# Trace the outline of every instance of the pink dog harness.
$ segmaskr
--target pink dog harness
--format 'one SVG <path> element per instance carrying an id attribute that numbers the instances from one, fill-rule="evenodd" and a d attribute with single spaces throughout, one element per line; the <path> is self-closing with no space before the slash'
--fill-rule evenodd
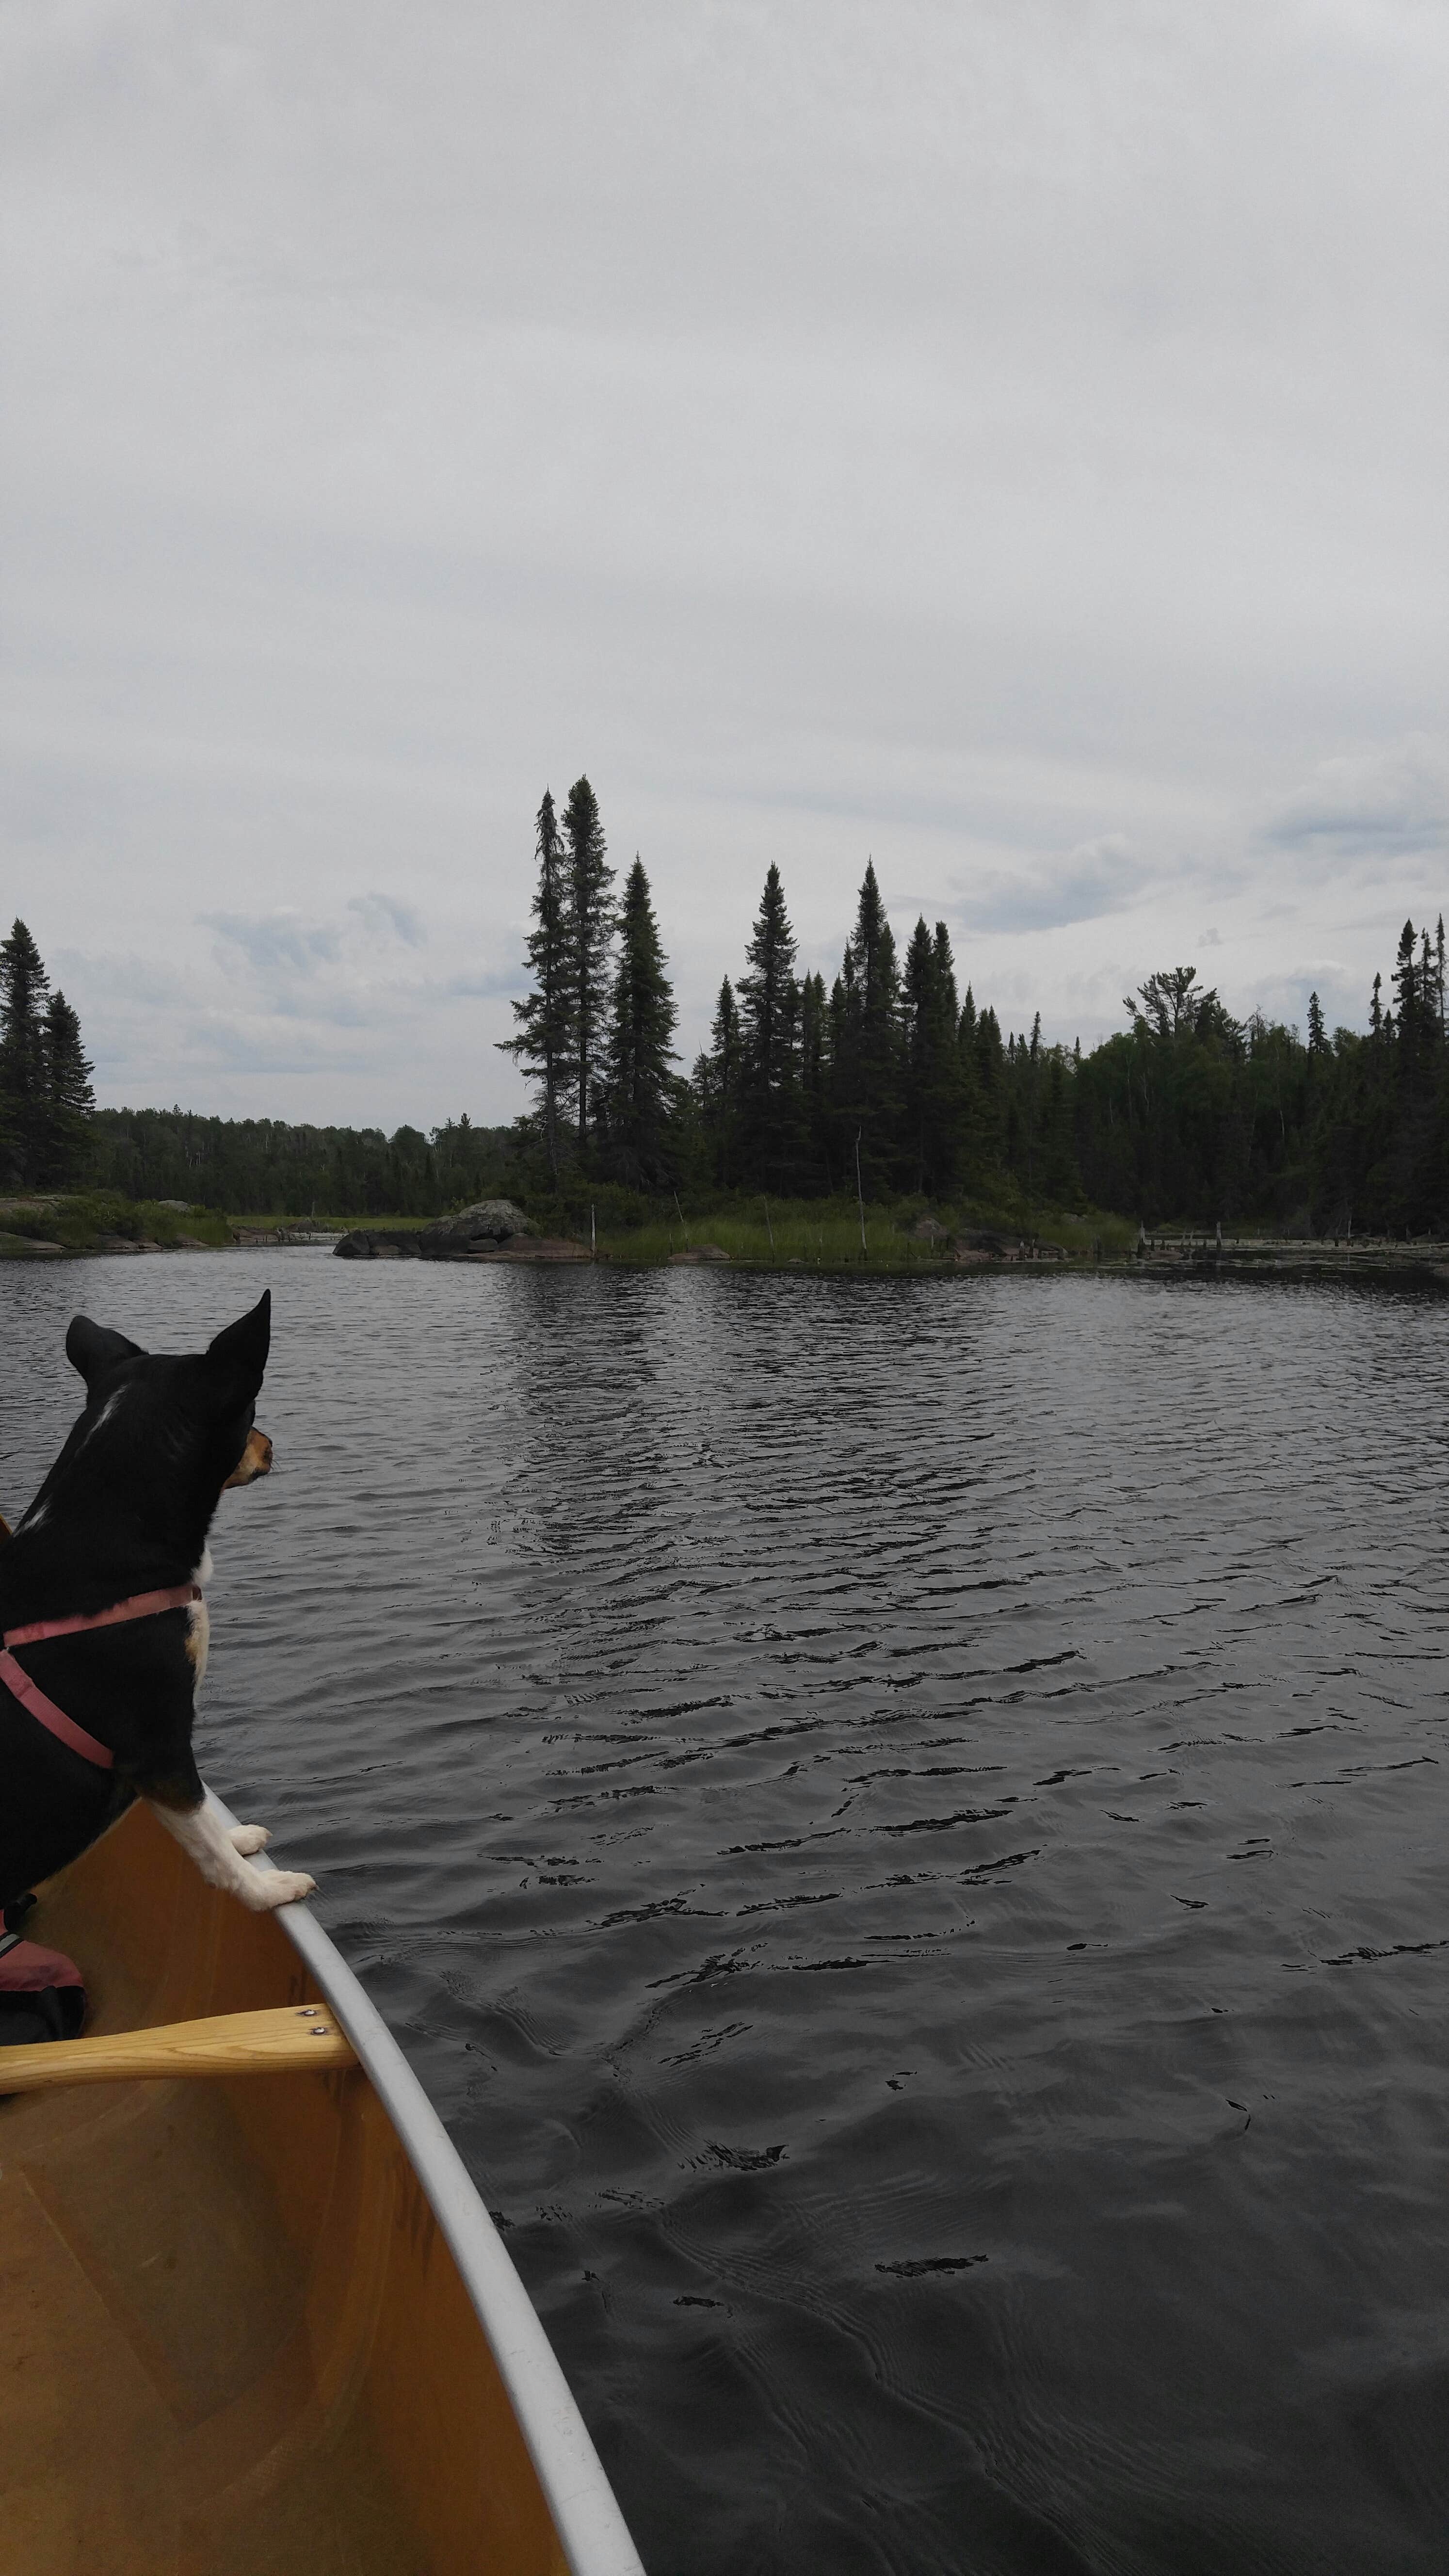
<path id="1" fill-rule="evenodd" d="M 52 1702 L 15 1660 L 9 1649 L 70 1634 L 96 1630 L 200 1603 L 204 1595 L 195 1583 L 132 1596 L 100 1612 L 19 1626 L 4 1633 L 0 1646 L 0 1681 L 40 1724 L 71 1749 L 99 1767 L 113 1768 L 114 1754 Z"/>

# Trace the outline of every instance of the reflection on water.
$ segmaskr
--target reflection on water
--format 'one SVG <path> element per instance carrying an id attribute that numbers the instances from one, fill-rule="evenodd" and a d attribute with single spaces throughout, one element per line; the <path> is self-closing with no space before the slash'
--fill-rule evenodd
<path id="1" fill-rule="evenodd" d="M 261 1418 L 278 1441 L 277 1477 L 223 1502 L 202 1767 L 321 1879 L 321 1910 L 422 2072 L 495 2211 L 571 2376 L 655 2576 L 1051 2571 L 1442 2571 L 1449 2492 L 1449 2202 L 1444 2173 L 1449 1953 L 1443 1547 L 1445 1313 L 1432 1301 L 1336 1288 L 1060 1280 L 879 1281 L 352 1266 L 293 1252 L 8 1272 L 1 1504 L 33 1488 L 75 1404 L 59 1343 L 76 1303 L 159 1347 L 196 1343 L 271 1281 L 278 1335 Z"/>

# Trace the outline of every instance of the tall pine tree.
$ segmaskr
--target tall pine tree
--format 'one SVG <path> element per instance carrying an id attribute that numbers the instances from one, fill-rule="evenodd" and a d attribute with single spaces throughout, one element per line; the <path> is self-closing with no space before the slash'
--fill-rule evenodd
<path id="1" fill-rule="evenodd" d="M 1423 1053 L 1424 1017 L 1420 967 L 1416 958 L 1414 924 L 1406 919 L 1400 938 L 1393 978 L 1397 1002 L 1396 1062 L 1400 1089 L 1407 1107 L 1415 1106 L 1419 1092 Z"/>
<path id="2" fill-rule="evenodd" d="M 47 1157 L 49 1121 L 49 1074 L 46 1044 L 46 1009 L 49 996 L 48 979 L 38 948 L 23 919 L 15 919 L 9 938 L 0 945 L 0 1145 L 11 1185 L 36 1185 L 43 1178 Z"/>
<path id="3" fill-rule="evenodd" d="M 793 972 L 797 945 L 787 914 L 778 867 L 772 863 L 767 871 L 756 923 L 747 950 L 748 970 L 739 980 L 741 1036 L 740 1098 L 743 1152 L 752 1177 L 778 1191 L 793 1188 L 801 1149 L 798 1047 L 800 996 Z"/>
<path id="4" fill-rule="evenodd" d="M 917 1191 L 941 1194 L 956 1178 L 959 1152 L 962 1087 L 954 965 L 946 924 L 937 923 L 934 939 L 920 916 L 907 953 L 903 979 L 905 1027 L 903 1081 L 904 1103 L 903 1148 L 907 1176 Z"/>
<path id="5" fill-rule="evenodd" d="M 818 972 L 806 975 L 801 986 L 799 1086 L 804 1165 L 801 1186 L 810 1196 L 831 1186 L 827 1139 L 829 1011 L 823 976 Z"/>
<path id="6" fill-rule="evenodd" d="M 95 1107 L 91 1063 L 84 1052 L 79 1017 L 59 989 L 50 996 L 45 1023 L 46 1106 L 43 1178 L 54 1188 L 74 1187 L 83 1179 L 90 1152 L 91 1122 Z"/>
<path id="7" fill-rule="evenodd" d="M 565 845 L 574 1047 L 573 1076 L 578 1147 L 581 1157 L 587 1146 L 593 1087 L 602 1077 L 609 989 L 608 963 L 614 927 L 613 870 L 607 865 L 606 846 L 596 798 L 587 776 L 581 776 L 571 789 L 562 821 Z"/>
<path id="8" fill-rule="evenodd" d="M 998 1171 L 1006 1152 L 1006 1068 L 999 1024 L 994 1008 L 989 1005 L 983 1008 L 968 1031 L 966 1011 L 962 1013 L 963 1046 L 969 1047 L 973 1055 L 978 1107 L 977 1144 L 972 1178 L 983 1178 Z M 968 988 L 968 1008 L 972 998 Z"/>
<path id="9" fill-rule="evenodd" d="M 841 1170 L 852 1173 L 858 1137 L 862 1184 L 868 1194 L 878 1197 L 888 1188 L 896 1167 L 901 1116 L 900 1081 L 899 974 L 894 941 L 871 861 L 861 886 L 856 919 L 832 1001 L 834 1123 Z"/>
<path id="10" fill-rule="evenodd" d="M 609 1157 L 617 1177 L 635 1186 L 660 1189 L 668 1180 L 667 1125 L 674 1053 L 671 1042 L 677 1017 L 645 871 L 637 854 L 626 881 L 619 921 L 620 948 L 609 1019 L 605 1103 Z"/>
<path id="11" fill-rule="evenodd" d="M 501 1051 L 512 1053 L 535 1085 L 536 1116 L 554 1183 L 558 1180 L 565 1093 L 571 1090 L 577 1067 L 576 1000 L 577 953 L 572 927 L 569 873 L 551 794 L 546 790 L 535 822 L 538 880 L 531 908 L 535 926 L 525 949 L 536 984 L 526 999 L 511 1006 L 519 1028 L 513 1039 L 498 1042 Z"/>
<path id="12" fill-rule="evenodd" d="M 727 975 L 722 981 L 712 1028 L 709 1050 L 699 1058 L 695 1069 L 694 1084 L 716 1184 L 728 1190 L 738 1179 L 738 1136 L 741 1052 L 741 1026 L 733 987 Z"/>

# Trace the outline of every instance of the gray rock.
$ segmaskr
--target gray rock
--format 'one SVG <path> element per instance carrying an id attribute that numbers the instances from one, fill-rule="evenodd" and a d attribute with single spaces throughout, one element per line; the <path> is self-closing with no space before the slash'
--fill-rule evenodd
<path id="1" fill-rule="evenodd" d="M 487 1200 L 421 1228 L 360 1227 L 344 1235 L 334 1248 L 334 1256 L 347 1259 L 416 1258 L 437 1260 L 464 1259 L 495 1252 L 532 1232 L 528 1219 L 514 1203 L 501 1199 Z"/>
<path id="2" fill-rule="evenodd" d="M 354 1230 L 344 1235 L 334 1247 L 334 1257 L 352 1260 L 384 1258 L 418 1258 L 421 1233 L 418 1229 L 363 1228 Z"/>
<path id="3" fill-rule="evenodd" d="M 505 1198 L 483 1201 L 421 1229 L 419 1248 L 420 1258 L 465 1258 L 475 1251 L 496 1248 L 532 1231 L 524 1212 Z"/>

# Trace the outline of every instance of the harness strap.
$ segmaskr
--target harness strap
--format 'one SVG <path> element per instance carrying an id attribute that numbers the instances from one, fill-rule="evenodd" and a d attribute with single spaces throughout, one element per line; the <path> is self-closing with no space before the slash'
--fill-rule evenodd
<path id="1" fill-rule="evenodd" d="M 114 1754 L 53 1703 L 24 1671 L 9 1651 L 0 1649 L 0 1681 L 26 1710 L 55 1737 L 98 1767 L 110 1769 L 114 1763 Z"/>
<path id="2" fill-rule="evenodd" d="M 129 1597 L 95 1614 L 81 1615 L 18 1626 L 4 1633 L 3 1644 L 6 1648 L 43 1641 L 65 1635 L 98 1629 L 188 1606 L 203 1599 L 199 1585 L 189 1583 Z"/>
<path id="3" fill-rule="evenodd" d="M 203 1596 L 198 1585 L 190 1583 L 128 1598 L 100 1612 L 19 1626 L 4 1633 L 0 1648 L 0 1682 L 45 1730 L 99 1768 L 114 1767 L 114 1753 L 65 1713 L 42 1692 L 9 1651 L 13 1646 L 40 1642 L 60 1636 L 104 1628 L 201 1602 Z"/>

